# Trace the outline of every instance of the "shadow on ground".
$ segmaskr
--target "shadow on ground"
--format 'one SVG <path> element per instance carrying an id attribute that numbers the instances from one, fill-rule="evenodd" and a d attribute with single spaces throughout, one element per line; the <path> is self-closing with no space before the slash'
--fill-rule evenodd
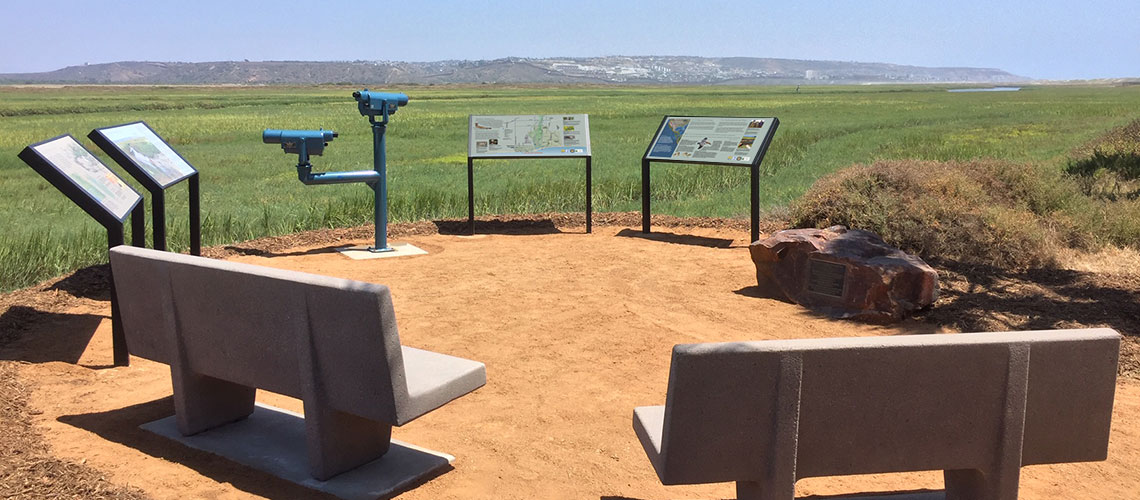
<path id="1" fill-rule="evenodd" d="M 794 304 L 794 302 L 778 294 L 767 291 L 756 285 L 741 288 L 733 291 L 735 294 L 747 297 L 777 300 L 785 303 Z"/>
<path id="2" fill-rule="evenodd" d="M 48 290 L 56 290 L 65 292 L 75 297 L 99 300 L 110 300 L 110 282 L 111 270 L 109 264 L 102 264 L 79 269 L 50 286 Z"/>
<path id="3" fill-rule="evenodd" d="M 937 262 L 934 267 L 939 270 L 940 299 L 931 310 L 921 315 L 921 319 L 967 331 L 980 331 L 1000 329 L 1025 330 L 1103 326 L 1110 327 L 1129 337 L 1140 337 L 1140 276 L 1121 276 L 1060 269 L 1033 269 L 1021 271 L 1011 271 L 985 266 L 969 266 L 954 262 Z"/>
<path id="4" fill-rule="evenodd" d="M 223 247 L 224 250 L 238 255 L 264 257 L 269 258 L 276 257 L 300 256 L 335 253 L 337 248 L 341 248 L 347 245 L 337 245 L 300 251 L 290 252 L 276 252 L 262 249 L 241 247 L 231 245 Z"/>
<path id="5" fill-rule="evenodd" d="M 626 228 L 619 231 L 616 236 L 623 237 L 637 238 L 668 243 L 716 248 L 730 248 L 734 240 L 730 239 L 707 237 L 691 235 L 662 232 L 658 232 L 644 233 L 638 230 Z"/>
<path id="6" fill-rule="evenodd" d="M 34 363 L 43 363 L 57 361 L 76 364 L 84 353 L 101 322 L 105 317 L 100 315 L 44 312 L 34 308 L 25 306 L 12 306 L 0 316 L 0 323 L 8 334 L 14 335 L 10 343 L 6 341 L 4 345 L 5 349 L 0 353 L 0 360 L 19 361 Z M 88 368 L 105 368 L 105 366 L 88 366 Z M 23 335 L 27 332 L 34 332 L 34 335 Z"/>
<path id="7" fill-rule="evenodd" d="M 475 234 L 533 235 L 554 234 L 562 233 L 551 219 L 521 220 L 506 220 L 495 219 L 491 220 L 475 220 Z M 437 228 L 438 233 L 442 235 L 471 235 L 470 226 L 468 220 L 438 220 L 433 222 Z"/>
<path id="8" fill-rule="evenodd" d="M 173 414 L 173 397 L 168 397 L 111 411 L 61 416 L 59 421 L 96 434 L 103 438 L 140 451 L 154 457 L 184 465 L 219 483 L 229 483 L 239 490 L 267 498 L 323 498 L 332 499 L 336 497 L 312 490 L 207 452 L 196 450 L 139 428 L 142 424 L 163 418 Z"/>

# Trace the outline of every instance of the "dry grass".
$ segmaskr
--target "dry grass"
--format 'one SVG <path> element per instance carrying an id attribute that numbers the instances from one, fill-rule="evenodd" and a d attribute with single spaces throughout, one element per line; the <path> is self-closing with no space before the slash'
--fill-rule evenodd
<path id="1" fill-rule="evenodd" d="M 825 227 L 836 224 L 873 231 L 895 246 L 928 259 L 948 259 L 964 263 L 1019 269 L 1054 265 L 1057 248 L 1088 247 L 1091 241 L 1087 232 L 1081 230 L 1071 214 L 1074 208 L 1084 202 L 1074 184 L 1062 176 L 1030 165 L 985 160 L 966 162 L 895 161 L 853 166 L 821 179 L 792 207 L 792 224 L 798 227 Z"/>

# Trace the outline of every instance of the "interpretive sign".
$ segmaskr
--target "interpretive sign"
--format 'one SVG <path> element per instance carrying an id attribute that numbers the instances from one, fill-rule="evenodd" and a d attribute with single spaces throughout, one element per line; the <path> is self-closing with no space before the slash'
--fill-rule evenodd
<path id="1" fill-rule="evenodd" d="M 533 159 L 556 158 L 585 158 L 586 233 L 592 232 L 592 165 L 588 114 L 557 114 L 553 115 L 469 115 L 468 169 L 469 225 L 471 233 L 475 233 L 473 164 L 475 159 Z"/>
<path id="2" fill-rule="evenodd" d="M 525 156 L 582 157 L 591 155 L 588 114 L 560 114 L 553 115 L 469 115 L 469 133 L 468 156 L 473 158 Z"/>
<path id="3" fill-rule="evenodd" d="M 118 126 L 96 129 L 94 132 L 102 136 L 130 160 L 129 165 L 121 163 L 124 168 L 130 170 L 134 167 L 162 188 L 166 188 L 198 172 L 163 140 L 144 122 L 135 122 Z M 134 171 L 132 175 L 138 176 Z"/>
<path id="4" fill-rule="evenodd" d="M 143 197 L 70 135 L 64 135 L 25 147 L 17 156 L 108 230 L 108 248 L 124 244 L 125 240 L 123 228 L 127 215 L 131 213 L 132 243 L 141 247 L 145 231 L 143 208 L 139 203 Z M 113 360 L 114 366 L 125 366 L 130 363 L 124 332 L 120 323 L 117 296 L 112 275 L 110 288 Z"/>
<path id="5" fill-rule="evenodd" d="M 153 222 L 152 229 L 154 248 L 158 250 L 166 250 L 165 190 L 184 179 L 188 179 L 189 203 L 190 254 L 200 256 L 200 200 L 197 170 L 175 151 L 144 122 L 140 121 L 93 130 L 87 136 L 147 189 L 151 193 Z"/>
<path id="6" fill-rule="evenodd" d="M 19 155 L 23 160 L 82 208 L 105 225 L 109 222 L 98 213 L 92 211 L 93 205 L 98 207 L 117 222 L 122 223 L 141 199 L 141 195 L 132 188 L 71 136 L 66 135 L 29 146 Z M 77 199 L 76 194 L 84 196 Z"/>
<path id="7" fill-rule="evenodd" d="M 664 121 L 646 155 L 651 160 L 674 160 L 686 162 L 749 165 L 762 155 L 775 128 L 776 118 L 749 118 L 668 116 Z"/>
<path id="8" fill-rule="evenodd" d="M 650 233 L 650 162 L 694 163 L 714 165 L 744 166 L 750 168 L 751 214 L 751 241 L 757 241 L 759 234 L 759 168 L 780 121 L 774 117 L 725 117 L 671 116 L 664 117 L 642 159 L 642 224 L 644 233 Z"/>

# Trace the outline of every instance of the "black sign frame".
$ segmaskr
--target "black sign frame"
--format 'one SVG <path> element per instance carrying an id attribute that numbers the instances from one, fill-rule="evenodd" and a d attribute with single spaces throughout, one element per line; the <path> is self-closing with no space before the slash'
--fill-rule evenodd
<path id="1" fill-rule="evenodd" d="M 662 119 L 645 153 L 642 157 L 642 232 L 647 234 L 651 232 L 650 175 L 650 162 L 656 162 L 713 165 L 745 167 L 750 168 L 751 214 L 751 241 L 756 241 L 759 236 L 759 167 L 766 154 L 780 123 L 778 117 L 722 117 L 691 115 L 666 115 Z M 771 126 L 756 152 L 755 156 L 750 164 L 730 162 L 695 161 L 684 159 L 678 159 L 650 157 L 649 155 L 667 122 L 672 117 L 707 118 L 749 118 L 772 119 Z"/>
<path id="2" fill-rule="evenodd" d="M 17 156 L 93 218 L 106 228 L 123 225 L 128 215 L 132 214 L 134 210 L 142 200 L 142 195 L 132 188 L 138 197 L 127 212 L 121 217 L 114 214 L 105 206 L 92 197 L 58 166 L 35 149 L 43 145 L 67 138 L 71 139 L 90 155 L 95 156 L 73 136 L 66 134 L 28 145 Z M 126 185 L 126 180 L 100 161 L 101 165 Z"/>
<path id="3" fill-rule="evenodd" d="M 548 160 L 552 159 L 585 158 L 585 205 L 586 233 L 592 233 L 592 155 L 568 156 L 550 156 L 546 157 L 535 155 L 504 155 L 491 158 L 487 157 L 467 157 L 468 204 L 469 212 L 469 230 L 471 234 L 475 235 L 474 196 L 473 167 L 475 159 L 487 160 L 512 159 L 526 159 L 530 160 L 539 159 Z"/>
<path id="4" fill-rule="evenodd" d="M 201 255 L 201 228 L 199 171 L 151 127 L 144 120 L 94 129 L 87 135 L 94 143 L 150 192 L 152 204 L 152 216 L 153 248 L 159 250 L 166 251 L 165 190 L 183 180 L 187 180 L 189 195 L 189 215 L 190 255 Z M 105 135 L 104 130 L 129 126 L 142 124 L 148 130 L 190 168 L 193 172 L 163 184 L 156 179 L 116 144 Z"/>

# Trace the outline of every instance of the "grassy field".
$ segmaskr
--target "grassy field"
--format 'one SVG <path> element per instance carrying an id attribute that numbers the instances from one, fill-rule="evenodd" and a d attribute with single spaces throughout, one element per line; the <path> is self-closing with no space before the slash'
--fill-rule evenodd
<path id="1" fill-rule="evenodd" d="M 663 114 L 777 116 L 782 121 L 765 162 L 760 198 L 766 207 L 782 207 L 803 193 L 818 177 L 851 164 L 894 159 L 953 160 L 992 158 L 1032 162 L 1064 168 L 1072 150 L 1110 129 L 1132 121 L 1140 108 L 1140 87 L 1029 87 L 1019 92 L 949 93 L 937 86 L 783 87 L 410 87 L 383 89 L 408 93 L 412 101 L 394 116 L 388 132 L 390 218 L 397 221 L 466 217 L 466 127 L 468 114 L 589 113 L 594 154 L 594 206 L 596 211 L 640 210 L 640 159 Z M 94 128 L 145 119 L 202 173 L 203 244 L 211 245 L 314 228 L 365 224 L 372 220 L 371 191 L 362 185 L 305 186 L 296 181 L 295 157 L 259 140 L 262 128 L 333 129 L 340 134 L 321 157 L 314 157 L 315 171 L 371 169 L 371 138 L 366 119 L 359 115 L 350 88 L 0 87 L 0 278 L 0 290 L 11 290 L 105 259 L 105 232 L 15 156 L 26 145 L 69 132 L 94 151 L 85 134 Z M 480 161 L 476 166 L 476 213 L 578 212 L 584 208 L 582 160 Z M 655 164 L 654 169 L 654 212 L 683 216 L 745 217 L 749 208 L 746 168 Z M 168 242 L 175 251 L 187 248 L 186 188 L 179 184 L 168 193 Z"/>

